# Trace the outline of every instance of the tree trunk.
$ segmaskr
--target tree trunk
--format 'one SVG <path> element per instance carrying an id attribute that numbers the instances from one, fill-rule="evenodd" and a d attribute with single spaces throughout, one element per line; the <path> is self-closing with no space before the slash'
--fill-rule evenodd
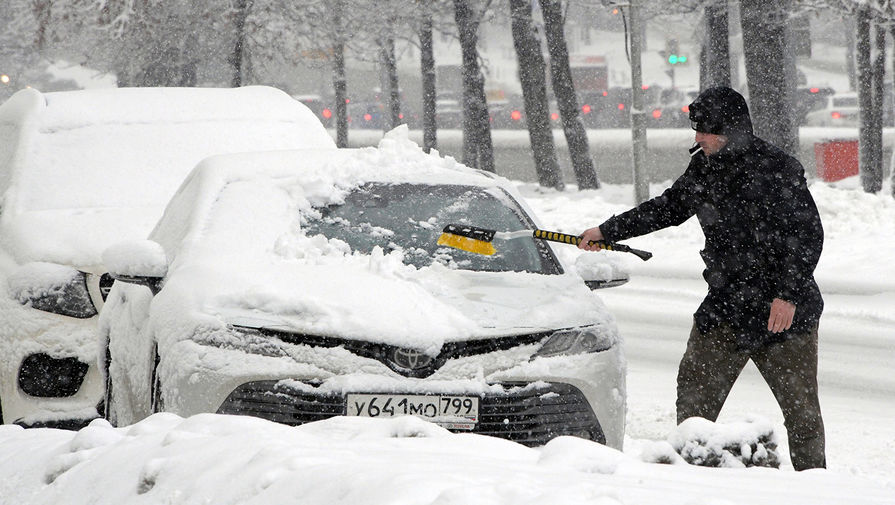
<path id="1" fill-rule="evenodd" d="M 578 102 L 572 79 L 567 48 L 564 35 L 564 23 L 561 0 L 539 0 L 544 21 L 548 50 L 550 57 L 551 80 L 556 98 L 573 167 L 579 189 L 592 189 L 600 187 L 590 154 L 586 131 L 580 120 Z"/>
<path id="2" fill-rule="evenodd" d="M 33 12 L 37 25 L 37 30 L 35 36 L 35 47 L 38 53 L 42 54 L 47 44 L 48 35 L 50 30 L 50 23 L 52 19 L 52 2 L 49 0 L 32 0 L 32 7 Z"/>
<path id="3" fill-rule="evenodd" d="M 484 89 L 484 78 L 479 63 L 479 54 L 477 48 L 477 32 L 480 21 L 474 13 L 469 0 L 454 0 L 455 21 L 458 28 L 462 57 L 463 97 L 463 164 L 488 171 L 494 172 L 493 149 L 487 105 Z"/>
<path id="4" fill-rule="evenodd" d="M 893 198 L 895 198 L 895 162 L 895 153 L 894 153 L 890 160 L 890 166 L 891 188 Z M 893 57 L 892 61 L 893 65 L 893 75 L 895 75 L 895 50 L 893 50 Z M 895 25 L 892 28 L 892 36 L 895 40 Z"/>
<path id="5" fill-rule="evenodd" d="M 432 33 L 432 11 L 430 3 L 424 2 L 422 6 L 423 12 L 423 17 L 419 36 L 421 49 L 420 56 L 422 95 L 423 150 L 428 153 L 433 149 L 437 149 L 436 96 L 436 75 Z"/>
<path id="6" fill-rule="evenodd" d="M 727 0 L 722 1 L 724 2 L 711 4 L 705 8 L 706 30 L 706 35 L 704 39 L 705 63 L 706 77 L 704 81 L 704 88 L 718 86 L 730 86 L 731 80 L 728 18 L 728 7 Z"/>
<path id="7" fill-rule="evenodd" d="M 875 161 L 872 111 L 873 105 L 873 75 L 874 71 L 871 60 L 871 15 L 868 7 L 862 7 L 857 11 L 856 22 L 856 52 L 855 57 L 857 74 L 860 116 L 859 135 L 859 156 L 860 178 L 865 191 L 872 192 L 873 169 Z"/>
<path id="8" fill-rule="evenodd" d="M 380 41 L 380 61 L 383 71 L 383 79 L 382 94 L 385 100 L 385 111 L 383 125 L 384 129 L 388 131 L 401 124 L 400 101 L 400 94 L 396 62 L 395 47 L 395 41 L 393 36 L 389 35 Z"/>
<path id="9" fill-rule="evenodd" d="M 517 58 L 519 77 L 522 89 L 525 108 L 527 126 L 538 179 L 540 186 L 562 189 L 564 185 L 557 160 L 552 132 L 549 122 L 549 108 L 546 87 L 546 74 L 545 63 L 538 38 L 533 24 L 531 4 L 529 0 L 510 0 L 513 39 Z"/>
<path id="10" fill-rule="evenodd" d="M 333 39 L 333 71 L 334 101 L 336 129 L 336 145 L 340 148 L 348 147 L 347 98 L 347 83 L 344 54 L 345 44 L 342 35 L 344 28 L 343 13 L 345 0 L 334 0 L 331 5 L 332 11 L 332 28 L 335 35 Z"/>
<path id="11" fill-rule="evenodd" d="M 791 155 L 798 155 L 798 129 L 795 119 L 795 110 L 788 75 L 794 75 L 794 60 L 787 48 L 786 17 L 790 10 L 791 0 L 780 0 L 774 3 L 763 0 L 741 0 L 741 18 L 751 114 L 756 135 L 776 145 Z"/>
<path id="12" fill-rule="evenodd" d="M 249 9 L 253 0 L 235 0 L 234 26 L 236 38 L 232 53 L 228 58 L 228 62 L 232 68 L 231 87 L 240 87 L 246 82 L 246 71 L 245 64 L 246 26 Z"/>
<path id="13" fill-rule="evenodd" d="M 867 171 L 862 171 L 862 184 L 866 192 L 876 193 L 882 189 L 883 169 L 883 118 L 884 96 L 884 84 L 886 41 L 886 28 L 878 23 L 875 28 L 875 45 L 876 53 L 873 60 L 873 73 L 872 80 L 873 100 L 871 110 L 871 129 L 870 133 L 872 150 L 872 163 Z"/>

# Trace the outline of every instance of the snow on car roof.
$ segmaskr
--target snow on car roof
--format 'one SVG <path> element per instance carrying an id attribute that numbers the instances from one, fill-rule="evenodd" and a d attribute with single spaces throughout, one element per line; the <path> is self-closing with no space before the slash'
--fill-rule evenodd
<path id="1" fill-rule="evenodd" d="M 48 261 L 92 269 L 99 267 L 101 251 L 121 238 L 144 238 L 161 215 L 162 211 L 182 180 L 200 160 L 212 154 L 268 149 L 335 148 L 334 142 L 310 110 L 278 89 L 260 86 L 233 89 L 161 88 L 97 89 L 43 94 L 29 89 L 17 93 L 0 108 L 0 189 L 3 193 L 4 211 L 1 221 L 3 245 L 19 262 Z"/>

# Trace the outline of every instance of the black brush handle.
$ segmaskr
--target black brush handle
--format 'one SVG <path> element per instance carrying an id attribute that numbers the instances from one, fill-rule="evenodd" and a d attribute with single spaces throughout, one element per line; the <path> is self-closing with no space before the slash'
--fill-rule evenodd
<path id="1" fill-rule="evenodd" d="M 575 245 L 579 245 L 583 237 L 561 233 L 542 230 L 534 230 L 533 236 L 540 239 L 550 241 Z M 600 244 L 601 248 L 612 251 L 625 252 L 633 254 L 637 256 L 644 261 L 649 260 L 652 256 L 651 252 L 635 249 L 623 244 L 611 242 L 597 241 L 590 241 L 588 245 Z"/>

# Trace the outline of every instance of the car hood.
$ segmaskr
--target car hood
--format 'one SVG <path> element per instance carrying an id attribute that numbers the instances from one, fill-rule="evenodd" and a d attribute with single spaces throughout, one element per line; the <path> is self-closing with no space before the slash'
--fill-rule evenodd
<path id="1" fill-rule="evenodd" d="M 475 272 L 449 269 L 438 265 L 418 269 L 401 263 L 400 258 L 374 254 L 370 256 L 355 256 L 333 264 L 291 265 L 286 268 L 254 269 L 251 276 L 218 271 L 208 265 L 186 270 L 170 277 L 159 298 L 171 292 L 166 303 L 175 312 L 186 303 L 191 303 L 203 314 L 226 324 L 354 339 L 436 352 L 445 343 L 492 336 L 523 334 L 595 324 L 611 326 L 607 311 L 598 297 L 585 287 L 581 279 L 571 274 L 558 275 L 506 272 Z"/>

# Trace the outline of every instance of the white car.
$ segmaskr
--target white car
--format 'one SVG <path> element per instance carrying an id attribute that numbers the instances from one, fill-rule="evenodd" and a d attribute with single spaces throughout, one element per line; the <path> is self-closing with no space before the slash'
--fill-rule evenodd
<path id="1" fill-rule="evenodd" d="M 820 107 L 806 114 L 804 124 L 807 126 L 830 126 L 857 127 L 859 124 L 859 105 L 857 93 L 839 93 L 827 97 Z"/>
<path id="2" fill-rule="evenodd" d="M 291 149 L 307 147 L 336 147 L 313 113 L 283 92 L 266 86 L 235 89 L 159 88 L 106 89 L 45 93 L 30 89 L 20 91 L 0 106 L 0 355 L 0 413 L 3 422 L 34 426 L 76 427 L 97 415 L 97 405 L 103 397 L 103 381 L 95 364 L 97 312 L 103 304 L 103 290 L 111 285 L 110 277 L 103 281 L 102 251 L 115 242 L 130 238 L 145 238 L 184 178 L 200 160 L 210 155 L 260 149 Z"/>
<path id="3" fill-rule="evenodd" d="M 110 272 L 117 279 L 100 317 L 101 347 L 107 347 L 107 418 L 118 425 L 131 424 L 159 410 L 189 416 L 200 413 L 242 414 L 295 425 L 339 415 L 381 417 L 416 415 L 456 431 L 489 434 L 536 446 L 558 435 L 573 435 L 622 448 L 625 417 L 625 364 L 615 322 L 585 281 L 611 281 L 620 275 L 604 254 L 589 253 L 570 266 L 562 263 L 548 244 L 531 238 L 495 242 L 497 255 L 485 256 L 436 245 L 444 224 L 465 223 L 508 231 L 537 225 L 514 187 L 504 179 L 471 169 L 434 154 L 427 155 L 398 128 L 385 137 L 378 148 L 255 153 L 211 157 L 200 164 L 180 189 L 147 241 L 118 243 L 103 254 Z"/>

